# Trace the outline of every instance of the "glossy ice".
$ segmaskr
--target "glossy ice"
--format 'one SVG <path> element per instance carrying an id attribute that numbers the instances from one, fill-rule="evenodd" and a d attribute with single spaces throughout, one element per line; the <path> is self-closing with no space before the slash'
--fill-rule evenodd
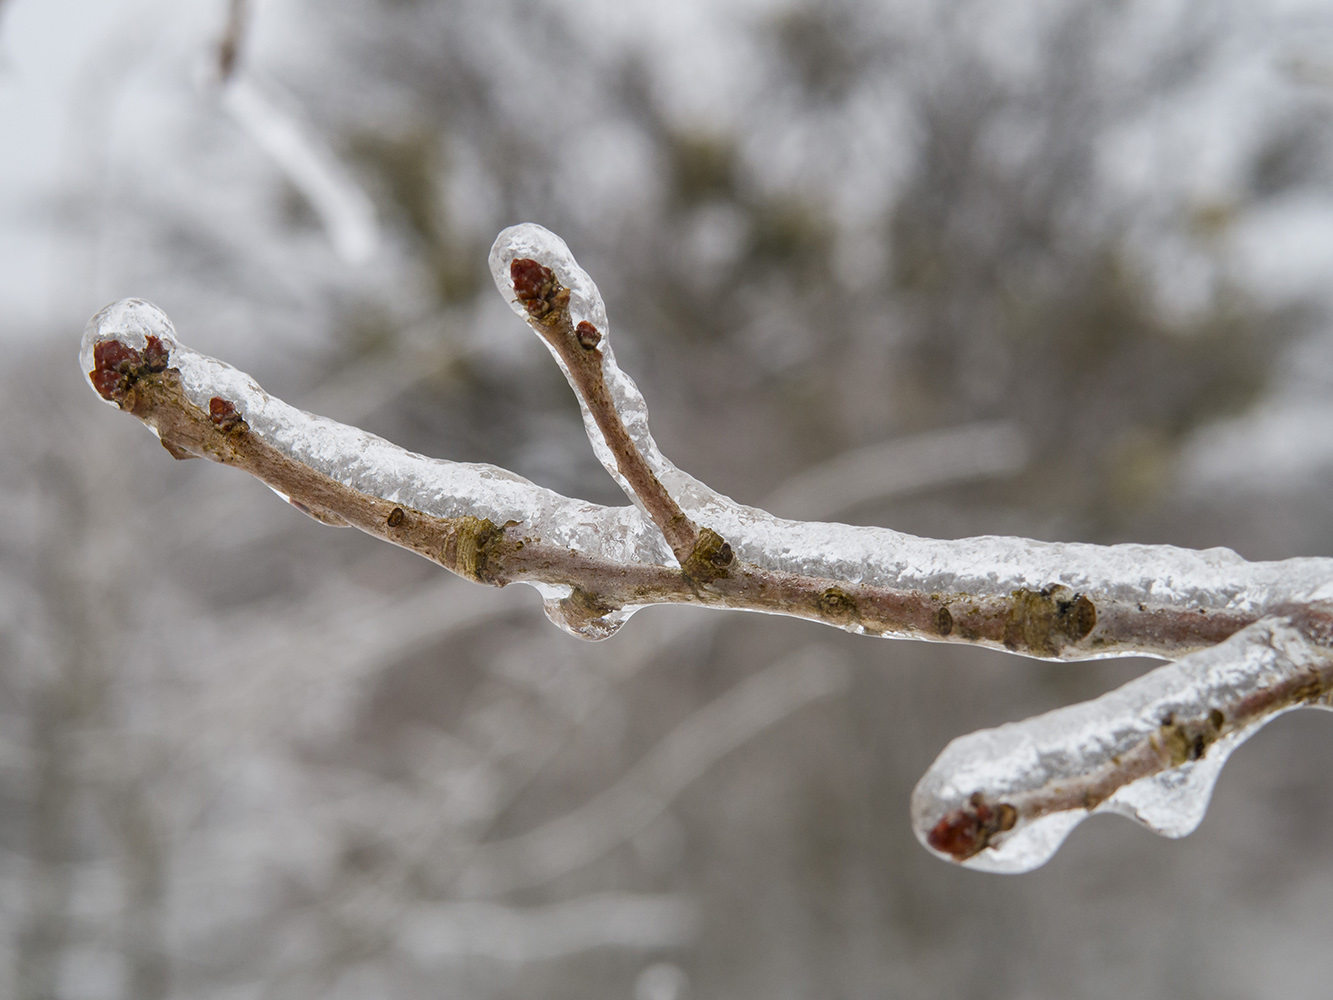
<path id="1" fill-rule="evenodd" d="M 1218 777 L 1231 752 L 1271 720 L 1298 707 L 1328 708 L 1325 703 L 1302 704 L 1278 698 L 1264 711 L 1265 694 L 1329 671 L 1333 652 L 1311 640 L 1287 619 L 1269 618 L 1256 623 L 1225 642 L 1159 668 L 1099 698 L 994 729 L 979 731 L 952 741 L 917 785 L 912 800 L 913 826 L 919 840 L 930 850 L 929 834 L 941 817 L 968 807 L 978 793 L 991 803 L 1012 803 L 1020 816 L 1013 828 L 992 837 L 988 846 L 961 862 L 969 867 L 998 872 L 1023 872 L 1044 864 L 1078 823 L 1097 812 L 1122 814 L 1167 837 L 1182 837 L 1192 832 L 1203 818 Z M 1081 780 L 1112 774 L 1138 751 L 1162 756 L 1167 769 L 1126 783 L 1090 810 L 1077 800 Z M 1192 751 L 1185 747 L 1172 767 L 1171 726 L 1178 724 L 1215 735 Z M 1043 801 L 1062 806 L 1030 819 L 1024 808 Z"/>

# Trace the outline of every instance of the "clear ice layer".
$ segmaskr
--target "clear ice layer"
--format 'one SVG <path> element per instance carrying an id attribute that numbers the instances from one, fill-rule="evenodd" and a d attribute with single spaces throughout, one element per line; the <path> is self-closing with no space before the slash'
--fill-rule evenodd
<path id="1" fill-rule="evenodd" d="M 603 302 L 594 284 L 573 259 L 563 241 L 538 226 L 522 225 L 502 232 L 490 257 L 495 280 L 512 303 L 507 264 L 516 256 L 530 255 L 553 269 L 570 290 L 575 321 L 586 319 L 603 331 L 605 377 L 615 405 L 649 466 L 691 519 L 720 533 L 742 560 L 773 571 L 923 592 L 1007 597 L 1017 590 L 1063 585 L 1094 600 L 1247 612 L 1333 597 L 1333 559 L 1303 559 L 1251 564 L 1227 548 L 1196 551 L 1167 546 L 1066 544 L 987 536 L 953 541 L 922 539 L 883 528 L 784 520 L 732 501 L 675 467 L 661 454 L 649 431 L 646 405 L 635 384 L 616 366 Z M 604 507 L 564 497 L 498 467 L 436 459 L 409 452 L 367 432 L 298 410 L 266 394 L 250 376 L 179 344 L 167 315 L 149 303 L 132 299 L 109 305 L 89 322 L 80 354 L 85 374 L 93 369 L 93 345 L 115 338 L 141 350 L 150 334 L 163 340 L 190 400 L 205 409 L 214 395 L 230 401 L 258 436 L 287 455 L 355 489 L 438 516 L 475 515 L 503 525 L 514 521 L 535 537 L 615 561 L 677 566 L 676 560 L 651 520 L 637 507 Z M 589 436 L 602 464 L 625 487 L 613 459 L 585 407 Z M 1137 650 L 1124 645 L 1099 654 L 1073 650 L 1066 655 L 1123 655 Z"/>
<path id="2" fill-rule="evenodd" d="M 1019 804 L 1020 818 L 1012 830 L 995 835 L 988 846 L 962 863 L 972 868 L 1005 873 L 1025 872 L 1046 863 L 1075 826 L 1090 815 L 1108 812 L 1126 816 L 1167 837 L 1183 837 L 1202 821 L 1218 777 L 1231 753 L 1272 719 L 1298 707 L 1328 707 L 1320 703 L 1276 704 L 1272 711 L 1222 726 L 1221 736 L 1204 748 L 1203 756 L 1126 784 L 1091 810 L 1077 806 L 1025 821 L 1020 803 L 1116 767 L 1121 759 L 1160 735 L 1164 722 L 1206 719 L 1215 711 L 1219 720 L 1231 719 L 1251 698 L 1286 682 L 1308 680 L 1313 670 L 1327 670 L 1333 653 L 1312 642 L 1286 619 L 1268 618 L 1246 628 L 1227 641 L 1161 667 L 1097 699 L 952 740 L 918 784 L 912 799 L 913 827 L 918 838 L 929 850 L 928 835 L 940 818 L 968 806 L 978 792 L 987 802 Z"/>
<path id="3" fill-rule="evenodd" d="M 158 336 L 169 349 L 168 365 L 178 370 L 187 399 L 207 412 L 210 398 L 219 397 L 232 403 L 255 435 L 291 458 L 358 491 L 439 517 L 475 516 L 502 525 L 513 522 L 550 544 L 598 553 L 618 562 L 660 564 L 671 555 L 655 526 L 632 507 L 610 508 L 570 499 L 495 466 L 435 459 L 413 453 L 365 431 L 301 411 L 265 393 L 250 376 L 178 343 L 166 314 L 143 300 L 123 300 L 102 310 L 90 321 L 83 340 L 81 360 L 85 374 L 93 370 L 93 352 L 96 342 L 115 339 L 142 350 L 149 335 Z"/>
<path id="4" fill-rule="evenodd" d="M 1333 598 L 1333 560 L 1313 558 L 1251 564 L 1229 549 L 1189 550 L 1168 546 L 1063 544 L 992 536 L 946 541 L 918 538 L 883 528 L 784 520 L 721 495 L 677 468 L 662 455 L 651 435 L 644 396 L 616 364 L 604 304 L 593 280 L 580 268 L 562 240 L 537 225 L 521 225 L 501 232 L 490 255 L 491 271 L 502 294 L 526 321 L 510 282 L 509 265 L 517 257 L 530 257 L 551 268 L 569 290 L 573 320 L 591 322 L 602 334 L 603 373 L 615 407 L 645 461 L 687 515 L 723 536 L 740 559 L 761 569 L 899 590 L 1005 598 L 1020 590 L 1041 591 L 1060 584 L 1102 606 L 1107 602 L 1258 614 Z M 80 353 L 84 373 L 93 371 L 95 344 L 112 338 L 141 351 L 151 335 L 162 340 L 190 401 L 206 410 L 213 396 L 230 401 L 258 437 L 289 457 L 361 492 L 441 517 L 468 515 L 519 526 L 523 534 L 615 563 L 679 566 L 658 530 L 638 506 L 606 507 L 566 498 L 496 466 L 434 459 L 407 451 L 371 434 L 299 410 L 269 396 L 247 375 L 179 344 L 167 315 L 146 301 L 129 299 L 104 308 L 88 323 Z M 978 791 L 995 802 L 1030 795 L 1112 766 L 1116 758 L 1150 737 L 1168 715 L 1185 718 L 1244 697 L 1328 657 L 1286 621 L 1270 617 L 1213 647 L 1161 668 L 1097 700 L 956 740 L 948 746 L 913 794 L 913 822 L 922 841 L 942 815 L 965 807 Z M 1201 758 L 1125 785 L 1091 811 L 1125 814 L 1168 836 L 1183 836 L 1199 824 L 1226 756 L 1270 719 L 1294 706 L 1277 706 L 1268 714 L 1225 729 Z M 1024 871 L 1044 863 L 1089 809 L 1053 811 L 1001 833 L 965 864 L 997 871 Z M 548 615 L 558 626 L 587 639 L 614 633 L 634 607 L 591 622 L 564 603 L 569 587 L 539 585 Z M 637 504 L 581 398 L 588 436 L 600 462 Z M 1073 649 L 1067 656 L 1123 655 L 1137 651 L 1131 643 L 1099 653 Z"/>
<path id="5" fill-rule="evenodd" d="M 759 509 L 739 504 L 678 469 L 662 455 L 649 431 L 646 402 L 632 380 L 616 366 L 603 300 L 592 278 L 577 263 L 563 240 L 538 225 L 522 224 L 502 231 L 491 250 L 490 267 L 498 289 L 525 323 L 528 315 L 514 293 L 508 265 L 516 258 L 533 258 L 551 269 L 571 293 L 572 322 L 589 321 L 603 333 L 603 373 L 617 410 L 650 468 L 687 515 L 722 535 L 741 559 L 771 570 L 927 592 L 1006 597 L 1019 588 L 1038 591 L 1057 584 L 1100 601 L 1255 611 L 1281 604 L 1333 597 L 1333 559 L 1305 559 L 1251 564 L 1229 549 L 1189 550 L 1170 546 L 1069 544 L 987 536 L 951 541 L 916 538 L 884 528 L 783 520 Z M 633 500 L 633 495 L 582 400 L 586 430 L 600 462 Z M 1136 650 L 1120 648 L 1101 655 L 1125 655 Z"/>

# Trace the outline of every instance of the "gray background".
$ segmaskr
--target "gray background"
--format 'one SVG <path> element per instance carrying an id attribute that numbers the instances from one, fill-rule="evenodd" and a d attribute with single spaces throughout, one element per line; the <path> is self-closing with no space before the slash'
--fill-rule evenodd
<path id="1" fill-rule="evenodd" d="M 660 445 L 679 465 L 740 501 L 945 537 L 994 532 L 1051 539 L 1231 546 L 1253 560 L 1333 554 L 1330 282 L 1333 264 L 1333 26 L 1322 5 L 1211 3 L 638 3 L 274 0 L 251 10 L 236 78 L 268 95 L 259 122 L 229 113 L 216 76 L 228 5 L 11 0 L 1 6 L 0 341 L 8 355 L 0 406 L 0 993 L 24 998 L 287 997 L 1210 997 L 1318 996 L 1333 971 L 1325 924 L 1333 883 L 1328 719 L 1309 712 L 1283 718 L 1237 754 L 1198 833 L 1174 843 L 1112 818 L 1087 822 L 1045 869 L 1016 878 L 959 871 L 925 854 L 907 825 L 910 788 L 951 737 L 1096 695 L 1146 669 L 1142 660 L 1055 666 L 959 647 L 868 640 L 800 621 L 655 607 L 606 643 L 583 645 L 548 625 L 533 591 L 472 588 L 413 556 L 301 517 L 252 480 L 204 462 L 174 463 L 145 430 L 98 403 L 74 365 L 82 322 L 105 301 L 136 294 L 166 308 L 186 343 L 238 365 L 287 400 L 440 457 L 500 464 L 560 491 L 612 504 L 623 500 L 593 459 L 564 379 L 491 288 L 484 257 L 500 227 L 534 220 L 560 233 L 603 288 L 621 362 L 646 393 Z M 865 448 L 868 488 L 797 495 L 801 473 Z M 525 833 L 548 868 L 522 885 L 499 845 Z M 799 698 L 785 681 L 832 664 L 848 664 L 845 683 Z M 291 164 L 325 170 L 349 191 L 322 209 Z M 361 197 L 375 213 L 339 251 L 328 222 Z M 286 167 L 265 151 L 258 127 L 277 123 L 301 136 Z M 601 842 L 586 860 L 559 865 L 557 847 Z"/>

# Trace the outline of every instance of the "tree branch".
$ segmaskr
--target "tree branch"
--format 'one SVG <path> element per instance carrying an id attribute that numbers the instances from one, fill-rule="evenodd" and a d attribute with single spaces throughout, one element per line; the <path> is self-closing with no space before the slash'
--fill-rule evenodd
<path id="1" fill-rule="evenodd" d="M 1202 820 L 1218 777 L 1232 751 L 1274 718 L 1299 707 L 1333 708 L 1333 605 L 1321 603 L 1285 616 L 1261 619 L 1222 644 L 1161 667 L 1097 699 L 953 740 L 918 784 L 913 796 L 913 821 L 919 840 L 935 853 L 991 871 L 1022 872 L 1044 864 L 1077 824 L 1096 812 L 1124 814 L 1161 834 L 1177 838 L 1192 832 Z"/>
<path id="2" fill-rule="evenodd" d="M 1249 563 L 1228 549 L 1193 551 L 1166 546 L 1061 544 L 992 536 L 940 542 L 882 529 L 783 520 L 720 495 L 669 463 L 652 440 L 643 396 L 614 361 L 604 306 L 595 285 L 556 235 L 528 224 L 502 232 L 491 253 L 491 269 L 500 291 L 549 348 L 578 396 L 594 452 L 634 504 L 609 508 L 567 498 L 496 467 L 424 458 L 357 429 L 302 412 L 266 394 L 249 376 L 179 344 L 166 314 L 139 299 L 119 302 L 93 316 L 83 337 L 82 368 L 100 397 L 151 426 L 173 457 L 205 457 L 255 475 L 304 512 L 328 524 L 349 525 L 418 553 L 469 580 L 498 586 L 525 581 L 541 591 L 550 619 L 580 638 L 607 638 L 638 608 L 655 603 L 682 603 L 792 615 L 867 634 L 976 644 L 1046 659 L 1078 659 L 1135 654 L 1174 659 L 1217 647 L 1224 662 L 1243 654 L 1260 620 L 1287 622 L 1321 650 L 1326 644 L 1321 601 L 1333 598 L 1333 559 Z M 1030 789 L 1031 769 L 1001 789 L 1028 797 L 1000 802 L 983 782 L 964 796 L 917 790 L 926 838 L 933 850 L 970 863 L 1044 817 L 1068 813 L 1071 792 Z M 1084 756 L 1079 800 L 1096 809 L 1136 783 L 1184 763 L 1137 745 L 1116 750 L 1113 765 Z M 1244 711 L 1234 702 L 1181 705 L 1181 738 L 1211 746 L 1227 735 L 1292 704 L 1276 690 Z M 1215 707 L 1227 720 L 1213 731 L 1204 724 Z"/>

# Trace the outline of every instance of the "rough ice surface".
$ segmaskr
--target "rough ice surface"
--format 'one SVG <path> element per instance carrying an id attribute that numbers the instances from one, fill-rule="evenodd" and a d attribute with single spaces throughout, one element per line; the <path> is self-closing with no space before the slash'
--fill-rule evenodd
<path id="1" fill-rule="evenodd" d="M 1251 564 L 1229 549 L 1189 550 L 1168 546 L 1061 544 L 992 536 L 949 541 L 916 538 L 887 529 L 784 520 L 732 501 L 677 468 L 662 455 L 650 433 L 646 403 L 634 383 L 615 363 L 604 305 L 596 287 L 559 238 L 538 226 L 522 225 L 501 232 L 489 260 L 498 288 L 526 321 L 509 281 L 509 263 L 516 257 L 531 257 L 551 268 L 570 291 L 573 321 L 589 321 L 601 332 L 604 376 L 614 404 L 644 459 L 673 498 L 696 523 L 720 533 L 740 559 L 762 569 L 919 592 L 1008 598 L 1017 590 L 1039 591 L 1058 584 L 1088 596 L 1100 607 L 1106 602 L 1258 613 L 1333 598 L 1333 560 L 1313 558 Z M 567 498 L 495 466 L 445 461 L 411 453 L 364 431 L 300 411 L 268 395 L 248 375 L 179 344 L 167 315 L 147 302 L 130 299 L 108 306 L 90 320 L 80 352 L 84 373 L 92 371 L 96 343 L 113 338 L 142 351 L 151 335 L 161 339 L 190 401 L 205 410 L 214 396 L 230 401 L 258 437 L 293 459 L 361 492 L 441 517 L 469 515 L 516 526 L 526 535 L 620 564 L 679 566 L 662 536 L 633 496 L 585 405 L 584 420 L 597 457 L 635 503 L 614 509 Z M 1326 662 L 1328 655 L 1282 618 L 1266 618 L 1223 643 L 1166 666 L 1098 700 L 953 741 L 922 780 L 913 797 L 914 824 L 922 840 L 941 816 L 965 807 L 976 792 L 995 802 L 1037 797 L 1057 785 L 1099 773 L 1154 734 L 1167 716 L 1193 719 Z M 1198 825 L 1226 757 L 1285 706 L 1266 715 L 1240 713 L 1246 724 L 1226 727 L 1202 758 L 1126 784 L 1092 810 L 1125 814 L 1169 836 L 1182 836 Z M 998 835 L 966 864 L 997 871 L 1025 871 L 1044 863 L 1089 811 L 1081 806 L 1050 812 Z M 538 584 L 553 622 L 587 638 L 603 637 L 618 628 L 634 607 L 589 624 L 567 615 L 561 603 L 570 587 Z M 1098 654 L 1073 649 L 1069 655 L 1121 655 L 1136 651 L 1127 645 Z"/>
<path id="2" fill-rule="evenodd" d="M 1252 564 L 1225 547 L 1199 551 L 1166 546 L 1049 543 L 1017 538 L 987 536 L 948 541 L 917 538 L 884 528 L 783 520 L 759 509 L 738 504 L 675 467 L 659 450 L 649 430 L 646 402 L 632 380 L 616 366 L 603 300 L 591 278 L 577 263 L 563 240 L 536 224 L 522 224 L 502 231 L 491 250 L 490 267 L 498 289 L 525 323 L 528 314 L 514 294 L 508 266 L 514 258 L 533 258 L 551 269 L 571 293 L 572 321 L 588 320 L 603 333 L 604 376 L 616 408 L 649 467 L 688 516 L 722 535 L 741 559 L 772 570 L 935 593 L 1006 597 L 1018 589 L 1037 590 L 1061 584 L 1094 600 L 1254 612 L 1280 604 L 1333 597 L 1333 559 L 1304 559 Z M 582 400 L 586 430 L 599 460 L 631 498 L 635 499 Z M 1136 650 L 1121 647 L 1099 655 L 1125 655 Z M 675 563 L 664 549 L 664 563 Z"/>
<path id="3" fill-rule="evenodd" d="M 535 259 L 552 270 L 560 283 L 570 290 L 569 306 L 572 324 L 588 321 L 602 334 L 598 347 L 603 359 L 603 375 L 617 411 L 630 436 L 650 467 L 672 496 L 677 498 L 676 482 L 683 474 L 661 454 L 650 432 L 646 401 L 633 380 L 618 367 L 614 357 L 610 328 L 603 299 L 594 281 L 577 263 L 565 242 L 558 236 L 536 224 L 521 224 L 503 230 L 496 239 L 489 256 L 490 271 L 499 291 L 517 315 L 527 322 L 528 314 L 515 295 L 509 267 L 514 259 Z M 639 499 L 619 471 L 618 464 L 584 399 L 576 391 L 586 431 L 597 459 L 636 506 L 640 505 Z M 569 370 L 554 348 L 543 340 L 561 370 L 574 387 Z M 667 562 L 674 564 L 675 560 L 669 549 L 664 549 Z"/>
<path id="4" fill-rule="evenodd" d="M 632 507 L 610 508 L 570 499 L 496 466 L 433 459 L 408 451 L 367 432 L 301 411 L 265 393 L 250 376 L 178 343 L 167 315 L 151 303 L 130 299 L 106 307 L 91 319 L 84 335 L 80 359 L 86 376 L 92 370 L 95 343 L 115 339 L 141 350 L 150 335 L 159 337 L 170 350 L 168 364 L 179 371 L 184 391 L 190 401 L 207 412 L 210 398 L 220 397 L 232 403 L 257 437 L 294 459 L 358 491 L 439 517 L 476 516 L 501 525 L 514 522 L 550 544 L 596 553 L 621 562 L 661 563 L 666 546 L 655 526 Z"/>
<path id="5" fill-rule="evenodd" d="M 688 516 L 726 538 L 739 558 L 761 568 L 833 580 L 924 592 L 1006 598 L 1014 592 L 1063 585 L 1101 604 L 1108 601 L 1258 613 L 1283 604 L 1333 598 L 1333 560 L 1317 558 L 1251 563 L 1227 548 L 1196 551 L 1166 546 L 1069 544 L 990 536 L 948 541 L 918 538 L 883 528 L 785 520 L 735 502 L 678 469 L 661 454 L 649 430 L 646 403 L 634 383 L 615 363 L 604 305 L 596 287 L 559 238 L 536 225 L 522 225 L 501 232 L 491 253 L 491 269 L 503 294 L 523 316 L 509 283 L 508 264 L 517 256 L 533 257 L 552 269 L 571 292 L 573 319 L 591 321 L 602 333 L 605 376 L 614 403 L 648 465 Z M 362 430 L 303 412 L 268 395 L 247 375 L 179 344 L 164 312 L 141 300 L 126 300 L 103 309 L 90 322 L 83 343 L 83 371 L 92 371 L 92 344 L 113 337 L 141 349 L 150 333 L 164 340 L 190 400 L 205 409 L 214 395 L 233 403 L 256 435 L 291 457 L 359 491 L 445 518 L 468 514 L 503 524 L 514 522 L 535 538 L 619 562 L 678 566 L 661 533 L 637 506 L 610 508 L 564 497 L 498 467 L 434 459 L 412 453 Z M 593 447 L 608 472 L 630 492 L 586 407 L 583 413 Z M 1137 651 L 1124 645 L 1102 651 L 1066 650 L 1068 656 L 1123 655 Z"/>
<path id="6" fill-rule="evenodd" d="M 942 816 L 966 807 L 978 792 L 990 803 L 1010 802 L 1019 807 L 1020 819 L 1012 830 L 995 836 L 988 847 L 962 863 L 972 868 L 1011 873 L 1028 871 L 1047 862 L 1073 828 L 1089 815 L 1108 812 L 1127 816 L 1168 838 L 1191 834 L 1203 818 L 1218 777 L 1231 752 L 1271 720 L 1297 707 L 1329 707 L 1323 704 L 1278 704 L 1273 711 L 1241 719 L 1235 728 L 1226 728 L 1201 758 L 1128 783 L 1090 811 L 1079 805 L 1029 820 L 1022 819 L 1022 803 L 1084 777 L 1115 768 L 1119 760 L 1158 735 L 1165 720 L 1200 720 L 1217 710 L 1228 720 L 1248 698 L 1284 682 L 1309 678 L 1311 670 L 1327 669 L 1333 653 L 1315 644 L 1285 619 L 1267 618 L 1245 629 L 1225 642 L 1159 668 L 1095 700 L 1056 710 L 1027 720 L 961 737 L 951 742 L 915 788 L 912 805 L 913 825 L 919 840 L 930 849 L 926 837 Z"/>

